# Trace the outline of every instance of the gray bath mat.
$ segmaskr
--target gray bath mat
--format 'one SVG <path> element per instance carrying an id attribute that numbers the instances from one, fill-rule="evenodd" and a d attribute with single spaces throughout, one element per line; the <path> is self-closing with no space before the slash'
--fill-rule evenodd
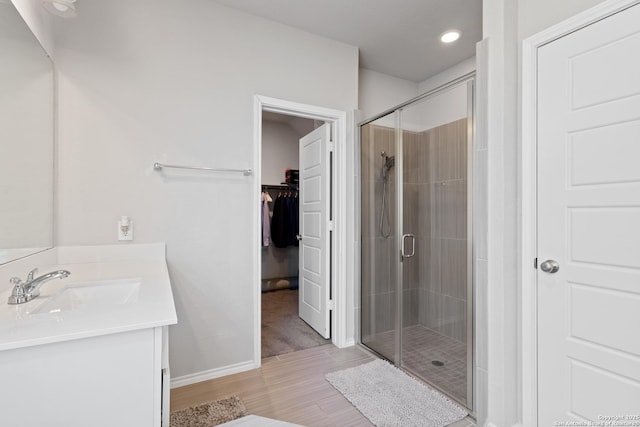
<path id="1" fill-rule="evenodd" d="M 359 411 L 378 427 L 408 426 L 441 427 L 446 426 L 463 418 L 467 415 L 466 411 L 443 395 L 431 389 L 387 362 L 382 360 L 376 360 L 370 363 L 325 375 L 326 379 L 356 407 Z"/>
<path id="2" fill-rule="evenodd" d="M 185 409 L 171 412 L 170 419 L 170 427 L 210 427 L 225 423 L 247 415 L 247 411 L 243 403 L 237 395 L 232 397 L 204 403 Z"/>

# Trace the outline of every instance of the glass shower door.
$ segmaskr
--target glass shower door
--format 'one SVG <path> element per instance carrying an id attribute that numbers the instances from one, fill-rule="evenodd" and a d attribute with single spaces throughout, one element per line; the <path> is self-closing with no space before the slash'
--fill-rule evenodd
<path id="1" fill-rule="evenodd" d="M 405 106 L 400 111 L 402 158 L 399 171 L 402 175 L 402 234 L 406 236 L 404 245 L 406 253 L 415 245 L 415 255 L 402 258 L 402 298 L 401 359 L 398 365 L 424 379 L 458 401 L 471 407 L 471 370 L 472 356 L 470 319 L 471 311 L 471 255 L 470 228 L 471 224 L 469 183 L 470 169 L 472 82 L 467 82 L 436 95 Z"/>
<path id="2" fill-rule="evenodd" d="M 396 142 L 396 127 L 397 113 L 391 113 L 361 127 L 361 136 L 362 214 L 361 218 L 362 230 L 361 275 L 362 279 L 361 296 L 361 342 L 394 363 L 398 361 L 397 288 L 397 232 L 396 169 L 395 164 Z"/>
<path id="3" fill-rule="evenodd" d="M 472 407 L 472 314 L 470 181 L 471 161 L 473 81 L 469 79 L 400 107 L 393 112 L 361 126 L 361 214 L 362 234 L 361 265 L 361 342 L 396 365 L 414 374 L 468 407 Z"/>

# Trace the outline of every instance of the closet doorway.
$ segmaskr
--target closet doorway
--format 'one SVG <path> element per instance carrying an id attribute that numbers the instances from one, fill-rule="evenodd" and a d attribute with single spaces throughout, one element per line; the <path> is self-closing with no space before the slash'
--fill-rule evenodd
<path id="1" fill-rule="evenodd" d="M 261 186 L 261 278 L 260 289 L 261 311 L 261 357 L 265 358 L 326 344 L 330 342 L 329 319 L 327 307 L 323 307 L 329 288 L 329 230 L 320 226 L 330 217 L 330 154 L 326 146 L 330 140 L 330 126 L 322 121 L 286 114 L 264 111 L 262 115 Z"/>
<path id="2" fill-rule="evenodd" d="M 263 150 L 262 135 L 263 113 L 275 113 L 321 121 L 325 123 L 324 133 L 332 138 L 330 142 L 324 141 L 326 157 L 330 163 L 328 178 L 332 190 L 322 195 L 320 206 L 325 206 L 328 217 L 321 224 L 327 238 L 324 257 L 316 257 L 325 267 L 325 292 L 319 296 L 317 301 L 323 304 L 322 312 L 326 327 L 321 333 L 330 338 L 332 343 L 340 348 L 354 344 L 353 330 L 354 274 L 353 266 L 348 260 L 354 249 L 352 234 L 355 220 L 350 212 L 354 206 L 349 196 L 353 182 L 353 176 L 348 167 L 349 147 L 348 141 L 353 137 L 348 130 L 348 124 L 353 122 L 353 114 L 344 111 L 268 97 L 261 95 L 254 95 L 254 150 L 256 154 L 253 164 L 256 178 L 254 187 L 256 206 L 253 223 L 254 235 L 254 254 L 253 273 L 255 288 L 253 301 L 254 307 L 254 351 L 253 366 L 258 369 L 262 363 L 261 344 L 262 332 L 262 228 L 261 177 Z M 304 173 L 299 178 L 301 185 L 299 198 L 311 197 L 315 191 L 306 191 L 304 187 Z M 300 228 L 303 243 L 310 230 L 304 230 L 305 221 L 301 219 Z M 314 152 L 320 145 L 312 143 L 309 152 Z M 314 269 L 312 264 L 303 268 Z M 314 142 L 313 138 L 307 142 Z"/>

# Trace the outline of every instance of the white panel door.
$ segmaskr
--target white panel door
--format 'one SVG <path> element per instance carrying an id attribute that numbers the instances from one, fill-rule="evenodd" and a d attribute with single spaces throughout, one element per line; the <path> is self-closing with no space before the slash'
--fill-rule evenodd
<path id="1" fill-rule="evenodd" d="M 300 184 L 299 217 L 299 231 L 301 238 L 299 248 L 299 316 L 321 335 L 325 338 L 330 338 L 330 317 L 329 313 L 330 283 L 330 235 L 329 230 L 330 182 L 330 160 L 329 156 L 330 124 L 325 124 L 304 137 L 300 141 L 300 163 L 299 180 Z"/>
<path id="2" fill-rule="evenodd" d="M 538 414 L 540 426 L 551 426 L 558 422 L 606 422 L 608 417 L 640 416 L 640 56 L 640 6 L 635 6 L 541 47 L 538 52 L 538 279 Z M 546 260 L 557 260 L 559 271 L 550 273 Z"/>

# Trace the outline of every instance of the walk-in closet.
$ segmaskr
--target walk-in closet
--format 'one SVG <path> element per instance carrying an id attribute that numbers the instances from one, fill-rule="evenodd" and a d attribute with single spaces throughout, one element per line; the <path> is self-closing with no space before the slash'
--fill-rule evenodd
<path id="1" fill-rule="evenodd" d="M 323 123 L 314 120 L 264 111 L 262 125 L 261 197 L 260 204 L 262 222 L 261 279 L 261 350 L 262 358 L 270 357 L 323 344 L 328 342 L 299 317 L 299 203 L 300 199 L 299 170 L 300 139 Z"/>

